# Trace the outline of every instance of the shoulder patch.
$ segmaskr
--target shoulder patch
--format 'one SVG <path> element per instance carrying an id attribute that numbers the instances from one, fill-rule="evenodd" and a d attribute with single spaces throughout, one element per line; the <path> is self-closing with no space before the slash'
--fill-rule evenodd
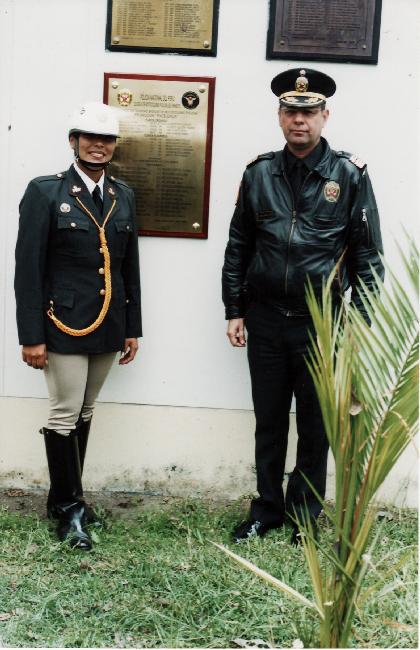
<path id="1" fill-rule="evenodd" d="M 262 160 L 266 160 L 273 159 L 275 155 L 274 152 L 266 152 L 268 153 L 261 154 L 254 159 L 249 162 L 246 166 L 247 168 Z"/>
<path id="2" fill-rule="evenodd" d="M 360 169 L 363 169 L 366 165 L 366 163 L 360 158 L 355 155 L 352 155 L 349 159 L 349 161 L 353 163 L 354 165 Z"/>
<path id="3" fill-rule="evenodd" d="M 366 167 L 366 164 L 362 159 L 355 155 L 344 151 L 335 151 L 336 155 L 339 157 L 347 158 L 348 160 L 358 168 L 362 170 Z"/>

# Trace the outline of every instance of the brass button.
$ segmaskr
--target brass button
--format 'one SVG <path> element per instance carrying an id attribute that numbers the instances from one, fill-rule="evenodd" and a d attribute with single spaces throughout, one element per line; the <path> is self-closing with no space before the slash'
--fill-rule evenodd
<path id="1" fill-rule="evenodd" d="M 105 271 L 104 272 L 104 268 L 99 268 L 98 273 L 99 271 L 99 274 L 103 275 Z"/>
<path id="2" fill-rule="evenodd" d="M 126 228 L 128 230 L 130 230 L 130 225 L 127 225 Z"/>
<path id="3" fill-rule="evenodd" d="M 101 294 L 99 295 L 105 295 L 106 291 L 105 293 L 105 289 L 101 289 L 99 293 Z"/>
<path id="4" fill-rule="evenodd" d="M 126 299 L 126 303 L 128 304 L 129 303 L 129 299 Z"/>
<path id="5" fill-rule="evenodd" d="M 71 222 L 70 225 L 72 228 L 76 228 L 77 227 L 75 222 Z"/>

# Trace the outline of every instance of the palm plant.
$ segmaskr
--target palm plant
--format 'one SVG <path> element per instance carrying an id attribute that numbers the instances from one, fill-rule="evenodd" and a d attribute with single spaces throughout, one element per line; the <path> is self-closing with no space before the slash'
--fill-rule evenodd
<path id="1" fill-rule="evenodd" d="M 299 524 L 305 556 L 314 592 L 314 603 L 221 545 L 223 551 L 274 586 L 300 601 L 302 605 L 313 608 L 319 618 L 319 647 L 330 648 L 348 647 L 354 617 L 364 577 L 369 567 L 370 556 L 367 551 L 375 516 L 373 500 L 379 488 L 417 431 L 418 423 L 418 252 L 414 242 L 410 240 L 407 254 L 401 256 L 409 284 L 409 290 L 404 289 L 395 274 L 388 269 L 387 287 L 376 277 L 377 290 L 372 291 L 363 285 L 363 302 L 371 327 L 354 307 L 344 303 L 339 313 L 334 313 L 330 290 L 334 273 L 326 283 L 319 303 L 312 288 L 308 288 L 307 299 L 315 329 L 309 364 L 321 407 L 326 432 L 335 461 L 335 508 L 323 503 L 324 510 L 334 529 L 334 540 L 330 545 L 320 544 L 315 537 L 309 516 Z"/>

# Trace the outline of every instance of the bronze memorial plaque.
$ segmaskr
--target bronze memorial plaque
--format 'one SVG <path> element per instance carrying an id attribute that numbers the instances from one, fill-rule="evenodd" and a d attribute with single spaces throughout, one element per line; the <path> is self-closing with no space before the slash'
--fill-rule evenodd
<path id="1" fill-rule="evenodd" d="M 211 161 L 213 115 L 215 78 L 174 76 L 117 74 L 104 73 L 104 102 L 118 109 L 121 136 L 111 167 L 111 173 L 127 182 L 135 191 L 139 232 L 143 235 L 207 238 Z"/>
<path id="2" fill-rule="evenodd" d="M 270 0 L 270 19 L 267 43 L 267 59 L 283 58 L 295 60 L 309 60 L 355 62 L 376 64 L 378 60 L 381 12 L 381 0 Z"/>
<path id="3" fill-rule="evenodd" d="M 121 51 L 175 52 L 182 54 L 190 54 L 206 56 L 216 56 L 219 0 L 108 0 L 108 8 L 106 38 L 106 48 L 110 50 Z"/>

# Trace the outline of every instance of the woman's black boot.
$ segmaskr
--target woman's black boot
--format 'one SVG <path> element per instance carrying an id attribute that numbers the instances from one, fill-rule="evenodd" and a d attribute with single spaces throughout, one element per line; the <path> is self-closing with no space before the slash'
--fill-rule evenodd
<path id="1" fill-rule="evenodd" d="M 78 443 L 73 431 L 68 435 L 63 435 L 51 429 L 44 428 L 40 430 L 44 436 L 51 486 L 47 504 L 48 515 L 58 520 L 57 533 L 60 540 L 67 540 L 71 547 L 83 550 L 91 550 L 92 544 L 89 535 L 85 528 L 86 522 L 85 505 L 83 497 Z"/>
<path id="2" fill-rule="evenodd" d="M 75 433 L 78 443 L 81 472 L 83 476 L 83 470 L 89 436 L 91 425 L 91 419 L 85 421 L 80 417 L 76 427 Z M 85 514 L 87 523 L 96 526 L 101 526 L 105 523 L 101 518 L 97 516 L 93 508 L 87 504 L 85 504 Z"/>

